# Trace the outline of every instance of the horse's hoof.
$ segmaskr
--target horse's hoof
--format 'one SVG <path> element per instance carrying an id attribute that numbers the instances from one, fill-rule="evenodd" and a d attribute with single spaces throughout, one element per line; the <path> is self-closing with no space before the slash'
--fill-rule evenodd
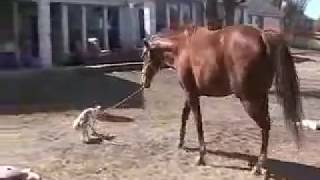
<path id="1" fill-rule="evenodd" d="M 258 169 L 254 167 L 251 171 L 251 174 L 255 176 L 260 176 L 262 174 L 261 170 Z"/>
<path id="2" fill-rule="evenodd" d="M 248 167 L 252 169 L 256 163 L 255 161 L 251 160 L 249 161 L 248 162 Z"/>
<path id="3" fill-rule="evenodd" d="M 100 136 L 99 135 L 98 133 L 94 132 L 93 133 L 92 131 L 91 136 L 96 137 Z"/>
<path id="4" fill-rule="evenodd" d="M 262 174 L 261 169 L 254 167 L 253 168 L 251 171 L 251 174 L 255 176 L 260 176 Z"/>
<path id="5" fill-rule="evenodd" d="M 89 140 L 82 140 L 83 145 L 84 144 L 88 144 L 89 142 Z"/>
<path id="6" fill-rule="evenodd" d="M 259 168 L 256 166 L 255 165 L 251 171 L 251 174 L 255 176 L 260 176 L 266 174 L 267 170 L 262 168 Z"/>
<path id="7" fill-rule="evenodd" d="M 91 138 L 87 141 L 83 143 L 88 144 L 100 144 L 104 141 L 103 140 L 102 138 Z"/>
<path id="8" fill-rule="evenodd" d="M 90 140 L 89 138 L 85 138 L 83 137 L 79 140 L 81 140 L 83 144 L 87 144 Z"/>
<path id="9" fill-rule="evenodd" d="M 200 158 L 197 163 L 198 166 L 206 166 L 206 164 L 203 158 Z"/>

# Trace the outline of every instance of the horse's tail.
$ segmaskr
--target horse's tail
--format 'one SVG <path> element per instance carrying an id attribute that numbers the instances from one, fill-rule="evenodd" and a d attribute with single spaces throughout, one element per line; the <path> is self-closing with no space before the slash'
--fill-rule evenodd
<path id="1" fill-rule="evenodd" d="M 264 40 L 267 47 L 267 52 L 274 62 L 275 76 L 275 88 L 278 101 L 282 107 L 285 120 L 287 128 L 292 132 L 295 141 L 299 148 L 301 144 L 301 120 L 303 116 L 303 112 L 301 99 L 300 94 L 299 80 L 293 59 L 287 44 L 285 40 L 281 34 L 277 34 L 265 32 L 262 35 L 263 40 Z"/>

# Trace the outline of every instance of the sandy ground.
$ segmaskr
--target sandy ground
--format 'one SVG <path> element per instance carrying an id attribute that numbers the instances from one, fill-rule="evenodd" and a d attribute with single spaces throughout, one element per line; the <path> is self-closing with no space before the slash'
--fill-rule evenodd
<path id="1" fill-rule="evenodd" d="M 98 122 L 98 130 L 102 133 L 111 133 L 117 136 L 112 142 L 106 141 L 101 144 L 82 144 L 79 139 L 79 133 L 74 131 L 71 127 L 73 121 L 80 111 L 73 109 L 60 112 L 37 113 L 0 116 L 0 164 L 20 165 L 30 167 L 41 174 L 45 180 L 110 180 L 125 179 L 148 180 L 210 180 L 217 179 L 244 180 L 269 179 L 310 180 L 320 180 L 320 132 L 305 130 L 305 146 L 299 152 L 295 147 L 290 135 L 283 125 L 281 112 L 273 95 L 270 95 L 270 111 L 273 122 L 269 150 L 269 160 L 267 164 L 270 175 L 256 177 L 251 174 L 248 165 L 248 161 L 255 158 L 259 151 L 261 142 L 259 129 L 243 110 L 238 100 L 232 96 L 223 98 L 203 98 L 201 103 L 204 122 L 205 136 L 208 152 L 206 159 L 208 165 L 204 167 L 196 166 L 197 151 L 198 143 L 193 120 L 188 121 L 186 144 L 187 149 L 181 151 L 177 149 L 180 124 L 180 117 L 183 101 L 183 93 L 177 83 L 174 71 L 170 70 L 164 70 L 157 75 L 151 88 L 143 92 L 144 103 L 139 107 L 110 110 L 111 114 L 118 116 L 108 119 L 113 122 L 102 121 Z M 306 119 L 320 119 L 320 61 L 306 61 L 297 64 L 301 80 L 303 101 Z M 139 82 L 139 72 L 123 72 L 107 74 L 133 82 Z M 106 93 L 118 92 L 118 88 Z"/>

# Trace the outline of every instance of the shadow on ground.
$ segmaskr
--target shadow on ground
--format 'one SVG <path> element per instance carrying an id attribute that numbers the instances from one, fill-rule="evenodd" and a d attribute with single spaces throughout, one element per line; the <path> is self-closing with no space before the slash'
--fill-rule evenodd
<path id="1" fill-rule="evenodd" d="M 7 114 L 29 113 L 38 112 L 63 111 L 74 109 L 79 110 L 92 106 L 97 103 L 105 107 L 110 107 L 129 95 L 141 87 L 137 83 L 116 77 L 104 74 L 104 72 L 91 70 L 77 69 L 72 70 L 56 70 L 32 71 L 10 72 L 1 72 L 0 77 L 0 82 L 1 86 L 0 91 L 0 114 Z M 143 108 L 143 94 L 140 93 L 119 108 Z"/>
<path id="2" fill-rule="evenodd" d="M 320 178 L 320 168 L 315 167 L 294 162 L 289 162 L 278 160 L 272 159 L 268 159 L 266 166 L 268 170 L 268 172 L 266 176 L 266 180 L 271 178 L 277 180 L 287 179 L 288 180 L 300 180 L 304 179 L 311 180 L 319 180 Z M 257 160 L 257 156 L 250 155 L 236 152 L 227 152 L 216 150 L 218 151 L 207 150 L 207 153 L 210 154 L 224 157 L 233 159 L 237 159 L 241 160 L 248 161 L 248 163 L 253 162 Z M 248 166 L 248 168 L 233 166 L 225 166 L 213 165 L 213 168 L 224 168 L 250 171 L 251 170 Z M 200 149 L 196 148 L 192 148 L 186 147 L 185 150 L 188 151 L 197 151 Z"/>
<path id="3" fill-rule="evenodd" d="M 302 97 L 307 98 L 313 98 L 320 99 L 320 90 L 314 89 L 308 89 L 304 90 L 300 90 L 302 91 L 300 93 Z M 272 95 L 276 95 L 276 91 L 275 93 L 274 89 L 273 89 L 269 91 L 269 94 Z"/>
<path id="4" fill-rule="evenodd" d="M 118 115 L 114 115 L 107 112 L 103 112 L 103 113 L 98 114 L 97 119 L 98 121 L 105 122 L 122 122 L 124 123 L 129 122 L 133 122 L 134 120 L 134 119 L 129 117 Z"/>
<path id="5" fill-rule="evenodd" d="M 298 63 L 311 62 L 318 62 L 316 60 L 306 57 L 295 55 L 294 57 L 293 55 L 294 61 L 294 62 L 300 64 Z"/>

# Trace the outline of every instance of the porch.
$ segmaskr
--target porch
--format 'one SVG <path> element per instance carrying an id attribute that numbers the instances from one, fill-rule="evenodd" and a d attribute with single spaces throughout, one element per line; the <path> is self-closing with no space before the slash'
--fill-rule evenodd
<path id="1" fill-rule="evenodd" d="M 163 29 L 172 28 L 175 23 L 180 25 L 188 23 L 203 25 L 205 21 L 205 17 L 203 13 L 203 2 L 199 0 L 192 0 L 184 1 L 178 0 L 156 1 L 151 1 L 137 0 L 128 2 L 124 0 L 111 1 L 103 0 L 1 0 L 0 5 L 1 20 L 0 50 L 1 66 L 6 68 L 29 67 L 50 67 L 53 65 L 69 65 L 103 63 L 109 62 L 111 57 L 122 57 L 127 53 L 137 58 L 137 48 L 142 47 L 142 39 Z M 116 56 L 111 54 L 117 51 Z"/>

